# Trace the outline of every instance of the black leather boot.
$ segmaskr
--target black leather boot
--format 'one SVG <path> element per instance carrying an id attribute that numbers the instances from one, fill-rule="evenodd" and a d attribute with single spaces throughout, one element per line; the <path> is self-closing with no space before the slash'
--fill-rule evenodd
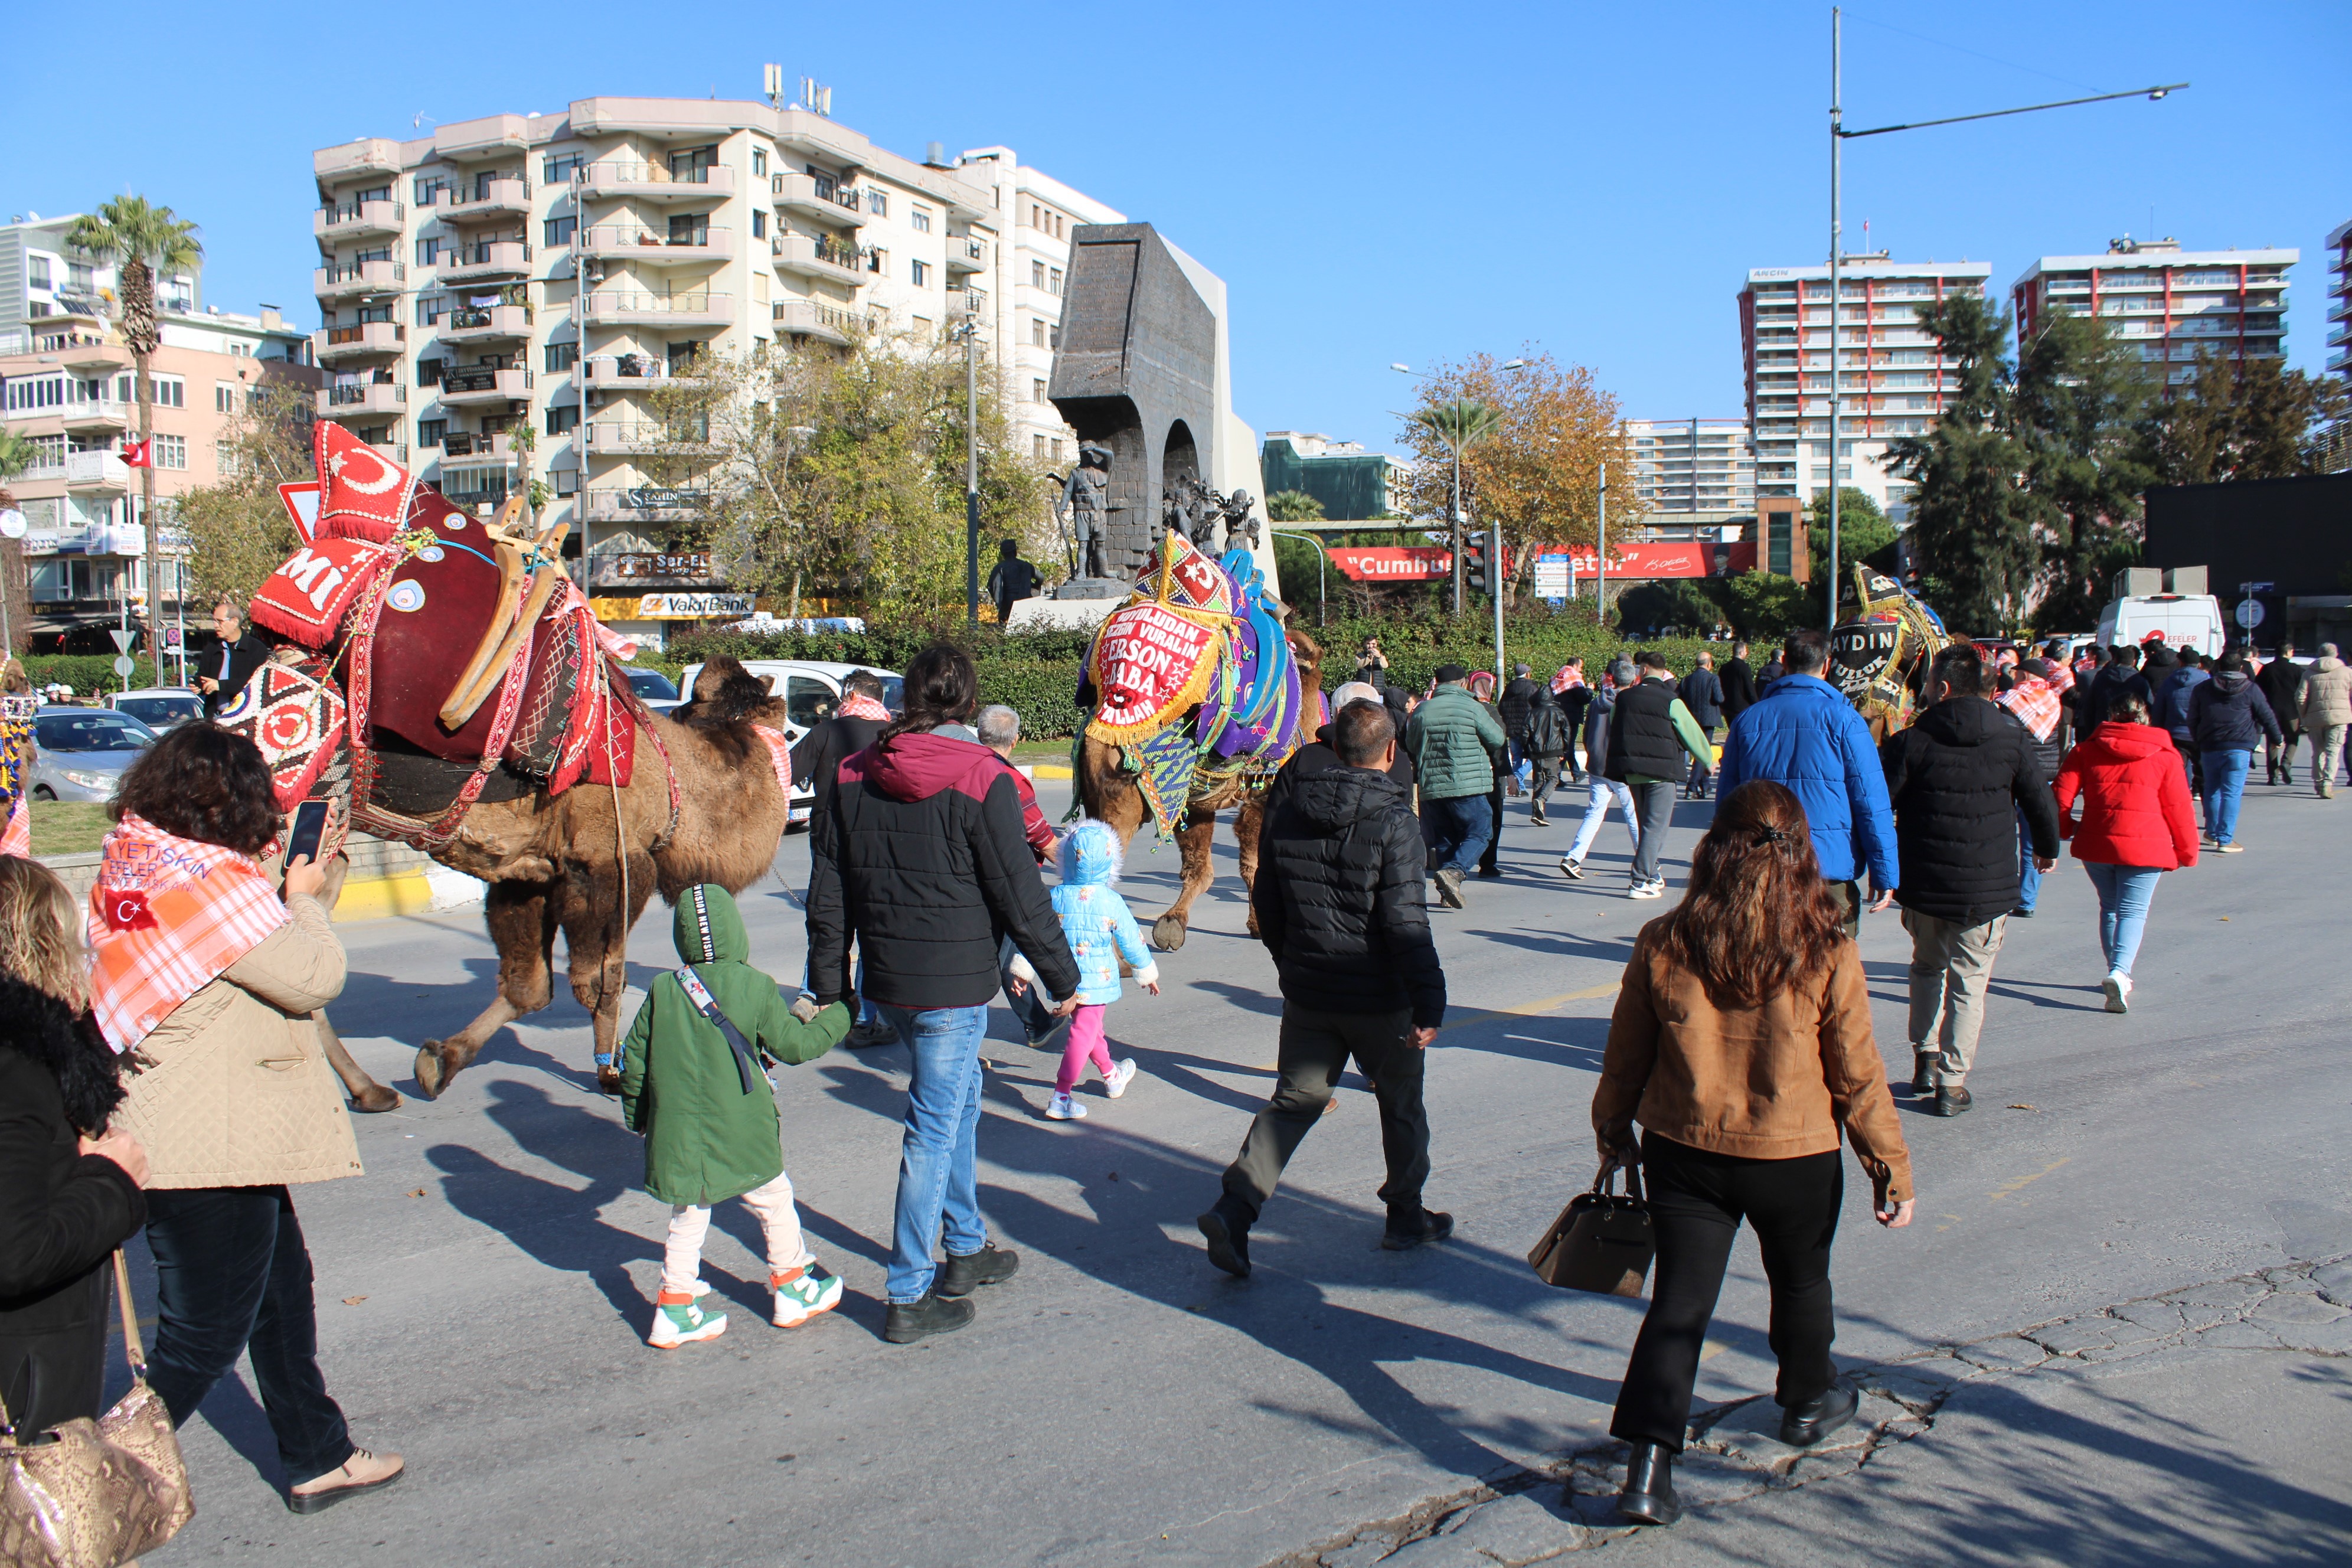
<path id="1" fill-rule="evenodd" d="M 1671 1478 L 1673 1453 L 1660 1445 L 1636 1442 L 1632 1446 L 1626 1482 L 1617 1500 L 1618 1513 L 1636 1523 L 1664 1526 L 1676 1522 L 1683 1510 L 1673 1489 Z"/>
<path id="2" fill-rule="evenodd" d="M 1842 1377 L 1822 1394 L 1797 1405 L 1785 1407 L 1780 1439 L 1790 1447 L 1802 1447 L 1813 1446 L 1851 1421 L 1858 1410 L 1859 1390 Z"/>

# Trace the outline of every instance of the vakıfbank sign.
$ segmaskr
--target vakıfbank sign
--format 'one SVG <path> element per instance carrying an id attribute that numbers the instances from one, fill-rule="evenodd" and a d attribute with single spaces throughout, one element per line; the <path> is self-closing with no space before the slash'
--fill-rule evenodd
<path id="1" fill-rule="evenodd" d="M 646 594 L 640 596 L 635 617 L 646 620 L 728 618 L 745 618 L 754 613 L 754 595 L 743 594 L 670 592 Z"/>

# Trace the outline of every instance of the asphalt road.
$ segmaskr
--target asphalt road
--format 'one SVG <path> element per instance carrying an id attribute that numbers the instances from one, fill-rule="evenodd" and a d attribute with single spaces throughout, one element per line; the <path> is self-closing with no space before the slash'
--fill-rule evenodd
<path id="1" fill-rule="evenodd" d="M 1466 912 L 1435 914 L 1454 1006 L 1428 1071 L 1436 1165 L 1428 1199 L 1459 1219 L 1452 1245 L 1402 1256 L 1378 1251 L 1380 1156 L 1371 1099 L 1352 1076 L 1255 1235 L 1255 1278 L 1233 1282 L 1206 1265 L 1192 1225 L 1270 1084 L 1277 1001 L 1269 963 L 1245 934 L 1231 849 L 1157 1000 L 1131 989 L 1108 1023 L 1143 1076 L 1081 1124 L 1043 1121 L 1055 1060 L 1027 1048 L 1000 1008 L 980 1148 L 983 1203 L 997 1238 L 1024 1256 L 1018 1279 L 983 1292 L 972 1329 L 907 1349 L 878 1339 L 906 1064 L 898 1048 L 834 1056 L 782 1074 L 787 1161 L 815 1247 L 849 1285 L 844 1310 L 797 1331 L 768 1327 L 756 1228 L 736 1205 L 719 1209 L 704 1270 L 734 1321 L 720 1341 L 666 1353 L 645 1346 L 667 1210 L 639 1190 L 640 1148 L 592 1084 L 585 1015 L 568 999 L 499 1037 L 442 1100 L 358 1121 L 366 1175 L 297 1193 L 317 1267 L 323 1363 L 361 1443 L 405 1453 L 411 1472 L 394 1489 L 304 1521 L 283 1511 L 268 1431 L 247 1385 L 223 1386 L 184 1433 L 200 1511 L 154 1563 L 788 1564 L 1260 1563 L 1496 1472 L 1602 1436 L 1642 1304 L 1548 1290 L 1524 1267 L 1525 1249 L 1593 1166 L 1587 1110 L 1616 978 L 1637 928 L 1668 906 L 1623 899 L 1624 829 L 1610 823 L 1581 885 L 1555 870 L 1574 817 L 1538 829 L 1511 805 L 1500 882 L 1475 883 Z M 2241 828 L 2249 849 L 2163 880 L 2128 1016 L 2101 1011 L 2095 900 L 2078 866 L 2061 864 L 2035 920 L 2011 923 L 1967 1117 L 1905 1116 L 1921 1194 L 1918 1224 L 1896 1234 L 1869 1223 L 1866 1182 L 1851 1176 L 1836 1274 L 1841 1356 L 1866 1361 L 1990 1334 L 2287 1260 L 2352 1252 L 2352 1141 L 2346 1140 L 2346 805 L 2255 784 Z M 332 1015 L 360 1061 L 411 1095 L 414 1044 L 457 1027 L 486 1001 L 495 964 L 478 919 L 436 916 L 345 927 L 354 974 Z M 1702 1400 L 1770 1389 L 1761 1276 L 1743 1238 L 1703 1371 Z M 800 970 L 805 851 L 792 838 L 772 881 L 744 895 L 757 960 L 781 976 Z M 1905 936 L 1891 913 L 1866 921 L 1863 949 L 1892 1070 L 1905 1075 Z M 1124 888 L 1147 924 L 1173 888 L 1175 858 L 1139 849 Z M 673 963 L 658 906 L 632 954 L 641 985 Z M 1683 805 L 1668 854 L 1671 898 L 1710 806 Z"/>

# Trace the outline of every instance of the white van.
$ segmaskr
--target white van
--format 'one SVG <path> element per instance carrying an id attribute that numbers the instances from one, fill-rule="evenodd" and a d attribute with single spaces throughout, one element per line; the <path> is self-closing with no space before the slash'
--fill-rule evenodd
<path id="1" fill-rule="evenodd" d="M 773 677 L 773 691 L 784 699 L 786 706 L 785 737 L 795 747 L 814 726 L 833 715 L 838 707 L 843 682 L 859 668 L 868 669 L 881 679 L 884 689 L 883 705 L 894 715 L 903 710 L 903 682 L 900 674 L 876 667 L 833 662 L 757 658 L 741 661 L 753 677 Z M 793 826 L 806 826 L 813 805 L 814 792 L 808 783 L 795 775 L 792 784 L 789 822 Z M 689 698 L 702 666 L 698 663 L 685 667 L 677 686 Z"/>
<path id="2" fill-rule="evenodd" d="M 2120 598 L 2111 602 L 2102 613 L 2096 639 L 2103 645 L 2141 644 L 2154 633 L 2162 633 L 2163 640 L 2173 648 L 2193 648 L 2208 658 L 2221 655 L 2227 646 L 2227 626 L 2220 600 L 2213 595 L 2158 594 Z"/>

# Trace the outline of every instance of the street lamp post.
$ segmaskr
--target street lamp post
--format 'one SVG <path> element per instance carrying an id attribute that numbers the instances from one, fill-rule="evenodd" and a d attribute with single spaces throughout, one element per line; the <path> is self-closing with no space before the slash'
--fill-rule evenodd
<path id="1" fill-rule="evenodd" d="M 1318 553 L 1318 626 L 1326 625 L 1326 568 L 1328 562 L 1328 552 L 1318 535 L 1303 531 L 1275 528 L 1269 531 L 1275 535 L 1303 539 L 1316 545 Z"/>
<path id="2" fill-rule="evenodd" d="M 980 593 L 979 546 L 981 508 L 978 483 L 977 432 L 977 375 L 976 362 L 978 322 L 977 308 L 972 296 L 967 291 L 965 321 L 953 331 L 964 340 L 967 378 L 967 465 L 966 482 L 967 564 L 967 624 L 977 626 Z"/>
<path id="3" fill-rule="evenodd" d="M 1952 116 L 1849 132 L 1842 126 L 1842 8 L 1833 6 L 1832 46 L 1830 241 L 1829 528 L 1830 544 L 1826 590 L 1828 630 L 1833 635 L 1837 617 L 1839 564 L 1840 489 L 1839 471 L 1842 422 L 1842 153 L 1843 141 L 1894 132 L 2130 98 L 2158 100 L 2190 84 L 2182 82 L 1995 110 Z"/>

